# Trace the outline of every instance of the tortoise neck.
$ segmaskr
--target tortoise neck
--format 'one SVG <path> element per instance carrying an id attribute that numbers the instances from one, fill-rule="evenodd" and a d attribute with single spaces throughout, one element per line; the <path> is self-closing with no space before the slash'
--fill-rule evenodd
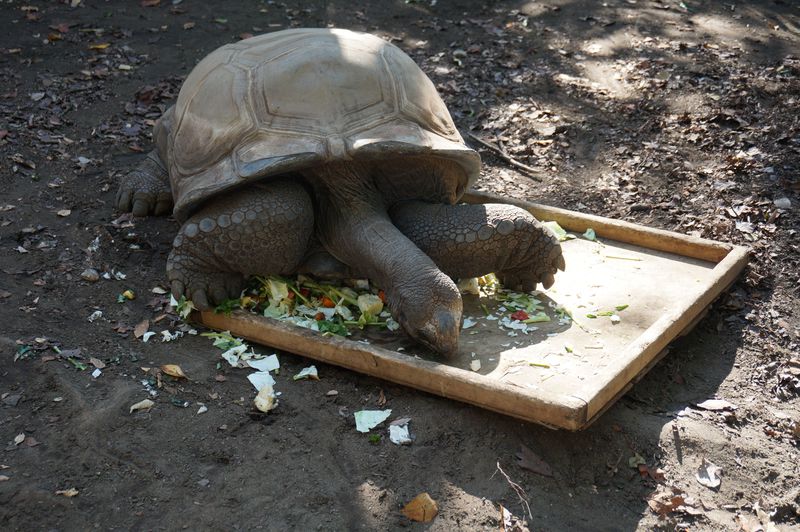
<path id="1" fill-rule="evenodd" d="M 353 269 L 364 273 L 386 291 L 392 313 L 410 335 L 442 353 L 452 353 L 457 347 L 458 330 L 461 316 L 461 301 L 455 284 L 437 268 L 433 261 L 398 229 L 389 217 L 383 196 L 375 185 L 369 168 L 366 164 L 347 162 L 322 166 L 306 173 L 305 177 L 315 188 L 318 207 L 316 221 L 316 232 L 323 245 L 330 254 Z"/>

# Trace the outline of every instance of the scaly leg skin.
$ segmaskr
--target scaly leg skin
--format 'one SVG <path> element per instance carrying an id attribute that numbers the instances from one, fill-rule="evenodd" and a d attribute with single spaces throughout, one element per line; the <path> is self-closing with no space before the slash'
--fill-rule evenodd
<path id="1" fill-rule="evenodd" d="M 168 173 L 156 150 L 152 150 L 138 166 L 125 176 L 119 186 L 116 199 L 117 209 L 123 212 L 132 212 L 134 216 L 163 215 L 171 213 L 173 206 L 173 200 L 169 183 Z"/>
<path id="2" fill-rule="evenodd" d="M 307 190 L 295 180 L 277 180 L 258 184 L 234 191 L 215 199 L 186 221 L 175 238 L 167 263 L 167 274 L 173 296 L 177 299 L 183 296 L 192 301 L 197 309 L 206 310 L 240 294 L 245 278 L 250 275 L 286 275 L 294 273 L 305 255 L 314 230 L 313 204 Z"/>
<path id="3" fill-rule="evenodd" d="M 494 272 L 505 287 L 514 290 L 531 291 L 541 282 L 545 290 L 554 284 L 554 274 L 565 267 L 561 247 L 556 237 L 526 211 L 515 206 L 500 204 L 470 205 L 447 205 L 408 201 L 396 205 L 389 211 L 393 221 L 402 232 L 430 257 L 443 272 L 455 278 L 471 278 Z"/>
<path id="4" fill-rule="evenodd" d="M 457 350 L 462 307 L 461 297 L 453 281 L 436 266 L 434 262 L 392 224 L 384 204 L 384 198 L 375 185 L 368 167 L 355 162 L 330 164 L 305 171 L 307 181 L 315 186 L 319 207 L 317 225 L 317 233 L 326 250 L 340 261 L 374 281 L 386 291 L 390 310 L 400 324 L 411 337 L 445 356 L 453 356 Z"/>

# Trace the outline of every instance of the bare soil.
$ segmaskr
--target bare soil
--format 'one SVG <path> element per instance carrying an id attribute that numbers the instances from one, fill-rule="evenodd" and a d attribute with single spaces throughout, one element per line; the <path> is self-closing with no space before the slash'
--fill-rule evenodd
<path id="1" fill-rule="evenodd" d="M 0 519 L 4 530 L 165 529 L 252 530 L 498 530 L 501 504 L 511 512 L 517 530 L 775 530 L 800 529 L 800 354 L 798 214 L 800 201 L 800 6 L 792 1 L 607 0 L 473 1 L 310 2 L 30 1 L 1 4 L 0 67 L 0 321 Z M 486 164 L 479 188 L 525 199 L 750 246 L 754 253 L 747 273 L 689 335 L 672 344 L 669 355 L 590 428 L 580 433 L 558 432 L 321 364 L 321 380 L 293 382 L 290 377 L 310 361 L 281 353 L 280 407 L 268 415 L 254 414 L 246 372 L 227 368 L 207 338 L 188 335 L 168 343 L 135 339 L 134 325 L 165 315 L 163 297 L 150 293 L 165 279 L 165 260 L 178 225 L 170 218 L 120 219 L 113 206 L 117 181 L 151 148 L 151 125 L 176 96 L 181 81 L 201 57 L 218 46 L 253 34 L 296 26 L 333 26 L 373 32 L 393 41 L 411 55 L 434 80 L 462 131 L 490 143 L 536 171 L 540 183 L 477 143 Z M 381 406 L 411 419 L 416 441 L 405 448 L 355 432 L 352 412 Z M 162 382 L 150 411 L 130 414 L 130 405 L 149 397 L 146 368 L 178 363 L 191 379 Z M 423 491 L 439 503 L 439 515 L 429 524 L 416 524 L 399 513 L 403 505 Z M 721 467 L 721 485 L 711 490 L 695 478 L 703 459 Z M 538 474 L 515 456 L 524 445 L 552 468 L 552 478 Z M 736 410 L 704 410 L 696 404 L 711 398 L 726 399 Z M 168 313 L 152 329 L 178 331 L 181 323 Z M 92 283 L 80 277 L 87 267 L 112 276 Z M 118 304 L 118 296 L 129 288 L 137 299 Z"/>

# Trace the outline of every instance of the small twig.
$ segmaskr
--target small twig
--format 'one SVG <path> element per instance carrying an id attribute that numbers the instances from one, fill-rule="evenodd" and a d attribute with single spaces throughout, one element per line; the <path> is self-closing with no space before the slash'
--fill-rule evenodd
<path id="1" fill-rule="evenodd" d="M 512 157 L 504 150 L 502 148 L 485 141 L 482 139 L 468 132 L 467 136 L 479 144 L 495 153 L 503 160 L 514 167 L 524 171 L 525 174 L 532 179 L 541 182 L 542 178 L 535 169 L 518 161 Z"/>
<path id="2" fill-rule="evenodd" d="M 504 477 L 512 489 L 517 495 L 526 510 L 529 519 L 532 523 L 533 519 L 532 514 L 528 500 L 525 492 L 521 486 L 513 481 L 504 471 L 501 467 L 499 461 L 496 464 L 497 471 L 499 471 Z M 492 477 L 495 475 L 493 473 Z"/>
<path id="3" fill-rule="evenodd" d="M 672 426 L 672 430 L 674 442 L 677 458 L 679 464 L 683 464 L 682 442 L 681 441 L 679 432 L 679 428 L 676 422 L 673 422 Z"/>

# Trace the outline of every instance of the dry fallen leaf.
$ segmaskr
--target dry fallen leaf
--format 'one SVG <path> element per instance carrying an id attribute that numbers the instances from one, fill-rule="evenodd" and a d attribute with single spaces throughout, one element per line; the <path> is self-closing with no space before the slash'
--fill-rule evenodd
<path id="1" fill-rule="evenodd" d="M 727 410 L 735 410 L 737 407 L 731 403 L 725 400 L 719 399 L 710 399 L 697 404 L 697 408 L 698 407 L 702 409 L 714 411 Z"/>
<path id="2" fill-rule="evenodd" d="M 531 450 L 524 445 L 520 445 L 520 451 L 516 455 L 518 460 L 517 465 L 523 468 L 538 474 L 549 477 L 553 477 L 553 473 L 552 469 L 544 460 Z"/>
<path id="3" fill-rule="evenodd" d="M 56 495 L 60 495 L 71 498 L 76 496 L 80 493 L 79 492 L 75 487 L 64 490 L 59 490 L 55 492 Z"/>
<path id="4" fill-rule="evenodd" d="M 674 511 L 684 503 L 684 497 L 681 495 L 660 494 L 656 494 L 646 502 L 653 512 L 663 517 Z"/>
<path id="5" fill-rule="evenodd" d="M 171 364 L 167 364 L 160 367 L 162 372 L 172 377 L 177 378 L 188 378 L 179 365 Z"/>
<path id="6" fill-rule="evenodd" d="M 722 470 L 712 463 L 707 461 L 703 458 L 702 462 L 696 473 L 696 478 L 698 482 L 707 487 L 713 489 L 720 487 L 721 481 L 719 474 Z"/>
<path id="7" fill-rule="evenodd" d="M 95 43 L 97 44 L 93 44 L 89 45 L 89 49 L 94 50 L 104 50 L 110 46 L 110 43 Z"/>
<path id="8" fill-rule="evenodd" d="M 146 319 L 136 325 L 134 329 L 134 335 L 137 339 L 142 337 L 149 329 L 149 320 Z"/>
<path id="9" fill-rule="evenodd" d="M 438 505 L 430 496 L 427 492 L 423 492 L 410 501 L 402 510 L 403 514 L 410 519 L 420 522 L 428 522 L 434 519 L 438 513 Z"/>
<path id="10" fill-rule="evenodd" d="M 94 357 L 90 357 L 89 361 L 94 367 L 98 369 L 102 369 L 106 367 L 106 364 L 102 361 Z"/>
<path id="11" fill-rule="evenodd" d="M 145 399 L 135 404 L 130 407 L 130 414 L 140 410 L 148 410 L 154 406 L 154 402 L 148 399 Z"/>

